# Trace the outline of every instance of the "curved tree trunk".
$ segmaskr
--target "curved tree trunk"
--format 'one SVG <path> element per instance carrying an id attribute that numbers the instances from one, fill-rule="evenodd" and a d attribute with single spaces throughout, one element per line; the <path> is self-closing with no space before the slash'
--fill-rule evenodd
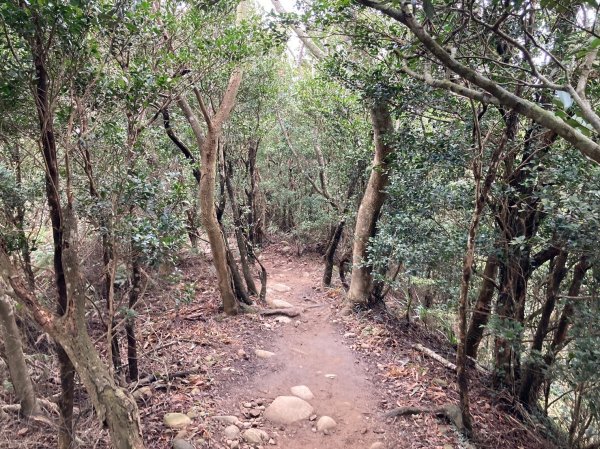
<path id="1" fill-rule="evenodd" d="M 30 416 L 39 412 L 36 396 L 26 363 L 22 347 L 22 341 L 18 326 L 16 322 L 13 304 L 11 299 L 3 295 L 0 298 L 0 325 L 3 331 L 2 333 L 6 350 L 7 362 L 13 386 L 18 400 L 21 406 L 21 414 L 26 417 Z"/>
<path id="2" fill-rule="evenodd" d="M 108 427 L 113 447 L 117 449 L 144 449 L 137 405 L 129 392 L 117 386 L 109 370 L 102 361 L 89 336 L 85 316 L 86 295 L 77 255 L 76 221 L 72 210 L 69 206 L 63 213 L 63 232 L 64 244 L 63 259 L 68 301 L 63 316 L 57 316 L 41 306 L 34 294 L 29 291 L 11 263 L 8 255 L 0 244 L 0 273 L 4 281 L 9 284 L 15 297 L 28 311 L 45 332 L 49 334 L 72 362 L 88 393 L 101 423 Z"/>
<path id="3" fill-rule="evenodd" d="M 201 219 L 209 240 L 215 268 L 217 272 L 218 284 L 225 313 L 231 315 L 237 314 L 239 307 L 232 285 L 232 276 L 227 261 L 227 251 L 223 235 L 216 215 L 214 190 L 216 183 L 216 167 L 218 136 L 213 132 L 208 131 L 201 148 L 201 180 L 199 184 L 199 199 L 201 211 Z"/>
<path id="4" fill-rule="evenodd" d="M 378 101 L 371 110 L 371 117 L 374 131 L 375 151 L 371 174 L 357 214 L 354 238 L 351 279 L 347 297 L 347 306 L 351 308 L 358 305 L 365 306 L 369 303 L 372 286 L 371 268 L 365 265 L 369 239 L 374 235 L 378 217 L 386 196 L 385 189 L 388 182 L 388 160 L 393 150 L 388 141 L 389 137 L 393 132 L 393 126 L 391 114 L 387 104 Z"/>

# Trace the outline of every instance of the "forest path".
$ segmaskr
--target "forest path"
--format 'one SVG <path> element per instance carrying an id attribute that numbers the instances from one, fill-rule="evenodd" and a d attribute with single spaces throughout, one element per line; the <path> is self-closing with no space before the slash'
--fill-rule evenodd
<path id="1" fill-rule="evenodd" d="M 235 386 L 223 410 L 224 414 L 235 414 L 235 407 L 242 413 L 249 411 L 243 406 L 263 402 L 266 407 L 278 396 L 291 396 L 290 387 L 302 385 L 307 386 L 315 397 L 308 401 L 314 408 L 312 420 L 306 419 L 287 425 L 274 424 L 263 418 L 263 428 L 273 439 L 276 446 L 288 449 L 335 449 L 370 448 L 372 444 L 382 441 L 385 423 L 374 416 L 377 406 L 377 397 L 364 366 L 353 351 L 343 343 L 344 337 L 334 317 L 329 297 L 319 288 L 322 265 L 315 260 L 302 262 L 295 258 L 272 254 L 262 255 L 269 274 L 267 299 L 280 299 L 288 302 L 302 311 L 301 315 L 290 322 L 282 325 L 270 318 L 265 320 L 265 326 L 273 326 L 273 338 L 252 348 L 270 351 L 276 354 L 268 359 L 257 358 L 255 374 L 243 385 Z M 316 422 L 322 416 L 329 416 L 338 423 L 329 435 L 316 430 Z"/>

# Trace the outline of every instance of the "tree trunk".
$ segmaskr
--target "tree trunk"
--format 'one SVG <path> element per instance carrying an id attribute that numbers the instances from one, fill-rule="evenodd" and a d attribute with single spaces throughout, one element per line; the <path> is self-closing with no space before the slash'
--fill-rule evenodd
<path id="1" fill-rule="evenodd" d="M 591 266 L 586 256 L 582 256 L 573 269 L 573 275 L 567 296 L 569 297 L 558 320 L 550 347 L 541 360 L 537 360 L 537 365 L 533 364 L 528 367 L 523 378 L 519 393 L 520 399 L 529 408 L 533 408 L 537 400 L 541 386 L 545 380 L 548 370 L 553 364 L 557 354 L 562 348 L 566 339 L 571 316 L 574 310 L 573 303 L 579 294 L 583 280 L 587 271 Z M 542 350 L 541 339 L 543 345 L 543 338 L 547 332 L 550 324 L 545 324 L 546 332 L 542 334 L 542 330 L 539 325 L 532 346 L 539 347 L 538 352 Z M 548 289 L 553 288 L 547 292 L 553 295 L 556 302 L 556 297 L 559 293 L 557 284 L 553 286 L 549 285 Z M 562 275 L 558 271 L 557 275 Z M 563 262 L 557 262 L 556 265 Z"/>
<path id="2" fill-rule="evenodd" d="M 39 412 L 36 396 L 23 353 L 21 336 L 16 321 L 14 308 L 11 299 L 1 294 L 0 299 L 0 322 L 2 329 L 7 361 L 12 383 L 18 400 L 21 406 L 21 412 L 22 416 L 28 417 Z"/>
<path id="3" fill-rule="evenodd" d="M 101 230 L 101 240 L 103 264 L 104 276 L 104 283 L 102 293 L 105 302 L 107 314 L 107 319 L 110 323 L 110 329 L 114 329 L 116 324 L 114 317 L 114 283 L 112 266 L 113 264 L 113 243 L 111 239 L 111 232 L 110 215 L 107 215 L 103 208 L 99 207 L 100 216 L 99 221 L 99 227 Z M 92 161 L 89 149 L 81 138 L 79 144 L 80 150 L 83 156 L 83 167 L 87 177 L 89 186 L 88 188 L 91 198 L 99 206 L 101 202 L 101 198 L 96 186 Z M 120 353 L 119 338 L 117 333 L 113 333 L 110 337 L 111 357 L 115 372 L 120 372 L 121 368 L 121 360 Z M 86 135 L 88 124 L 84 109 L 79 100 L 76 100 L 76 104 L 80 111 L 80 117 L 81 135 Z"/>
<path id="4" fill-rule="evenodd" d="M 541 128 L 535 123 L 525 132 L 522 157 L 517 169 L 513 171 L 514 156 L 507 160 L 505 180 L 510 188 L 509 193 L 501 201 L 496 219 L 504 244 L 504 253 L 500 258 L 500 291 L 498 295 L 496 310 L 501 329 L 509 329 L 512 335 L 520 328 L 524 319 L 528 282 L 534 269 L 531 256 L 531 239 L 536 235 L 543 216 L 540 209 L 541 205 L 537 194 L 538 184 L 527 178 L 532 174 L 539 158 L 548 151 L 557 136 Z M 494 343 L 494 355 L 495 375 L 494 382 L 496 386 L 512 386 L 520 374 L 520 362 L 519 345 L 503 336 L 501 331 L 496 337 Z M 511 244 L 517 238 L 523 239 L 523 243 L 519 245 Z"/>
<path id="5" fill-rule="evenodd" d="M 240 253 L 240 263 L 248 291 L 251 295 L 258 296 L 258 291 L 250 270 L 246 240 L 244 234 L 242 227 L 241 215 L 231 180 L 233 176 L 233 168 L 230 162 L 225 161 L 227 168 L 227 172 L 225 178 L 226 187 L 230 202 L 235 229 L 236 242 Z"/>
<path id="6" fill-rule="evenodd" d="M 216 183 L 216 176 L 217 136 L 209 131 L 204 140 L 201 150 L 201 180 L 199 186 L 199 197 L 202 223 L 207 233 L 213 258 L 213 263 L 217 272 L 218 284 L 225 313 L 233 316 L 238 313 L 238 303 L 232 287 L 232 276 L 228 266 L 227 253 L 224 237 L 217 219 L 214 201 L 214 190 Z"/>
<path id="7" fill-rule="evenodd" d="M 31 249 L 29 240 L 25 232 L 25 204 L 19 204 L 15 209 L 15 226 L 16 228 L 23 261 L 23 267 L 27 277 L 28 284 L 31 289 L 35 288 L 35 277 L 32 266 L 31 257 Z M 20 146 L 17 142 L 12 157 L 15 169 L 15 180 L 18 187 L 20 190 L 22 187 L 22 167 Z"/>
<path id="8" fill-rule="evenodd" d="M 262 246 L 265 239 L 266 214 L 265 205 L 265 201 L 259 189 L 260 179 L 260 175 L 256 166 L 258 149 L 258 141 L 254 144 L 250 144 L 248 150 L 248 171 L 250 182 L 250 189 L 247 193 L 249 207 L 248 212 L 249 239 L 252 245 Z"/>
<path id="9" fill-rule="evenodd" d="M 35 42 L 33 50 L 33 58 L 36 75 L 35 101 L 40 129 L 42 150 L 45 166 L 45 183 L 47 200 L 52 227 L 52 232 L 54 247 L 54 255 L 53 259 L 55 282 L 58 297 L 57 312 L 60 317 L 67 312 L 67 289 L 63 265 L 63 235 L 59 189 L 59 175 L 56 145 L 53 126 L 54 120 L 54 115 L 49 102 L 49 80 L 44 57 L 45 51 L 45 43 L 38 31 L 35 35 Z M 59 440 L 58 445 L 59 449 L 69 449 L 72 445 L 73 419 L 74 371 L 73 364 L 64 350 L 59 346 L 57 350 L 60 372 L 61 394 L 58 401 L 60 412 Z M 34 17 L 36 23 L 38 18 Z"/>
<path id="10" fill-rule="evenodd" d="M 139 300 L 142 289 L 142 277 L 139 257 L 132 245 L 132 282 L 131 291 L 129 295 L 128 304 L 129 312 L 125 324 L 125 328 L 127 343 L 128 372 L 130 381 L 137 381 L 139 377 L 138 363 L 137 358 L 137 341 L 135 333 L 135 315 L 131 312 Z"/>
<path id="11" fill-rule="evenodd" d="M 391 114 L 387 104 L 378 101 L 371 110 L 371 117 L 374 131 L 375 151 L 371 174 L 357 214 L 354 238 L 351 280 L 347 296 L 347 307 L 350 309 L 357 306 L 365 306 L 369 304 L 372 285 L 371 269 L 366 264 L 369 239 L 374 235 L 378 217 L 386 196 L 385 189 L 388 182 L 388 170 L 389 158 L 394 149 L 388 140 L 394 131 Z"/>
<path id="12" fill-rule="evenodd" d="M 129 392 L 117 386 L 110 372 L 103 363 L 88 334 L 85 313 L 86 298 L 83 280 L 79 270 L 79 262 L 77 256 L 76 220 L 70 207 L 64 211 L 64 242 L 63 261 L 67 278 L 67 288 L 68 300 L 65 314 L 57 316 L 42 307 L 33 293 L 26 288 L 20 276 L 17 275 L 7 254 L 0 244 L 0 273 L 5 282 L 10 284 L 14 295 L 36 321 L 54 340 L 63 350 L 66 356 L 74 362 L 74 368 L 79 375 L 93 404 L 100 422 L 108 427 L 113 447 L 117 449 L 144 449 L 137 406 Z"/>
<path id="13" fill-rule="evenodd" d="M 533 391 L 534 379 L 539 376 L 543 365 L 541 354 L 545 338 L 547 334 L 551 316 L 554 310 L 557 299 L 560 292 L 560 285 L 567 273 L 566 267 L 567 255 L 567 251 L 561 251 L 557 257 L 552 262 L 550 268 L 549 278 L 546 289 L 546 299 L 542 309 L 541 317 L 535 332 L 530 352 L 530 359 L 525 368 L 521 381 L 519 393 L 519 400 L 528 407 L 534 405 L 537 399 L 537 391 Z"/>
<path id="14" fill-rule="evenodd" d="M 476 358 L 479 345 L 483 336 L 483 331 L 488 322 L 491 311 L 491 305 L 496 285 L 495 281 L 498 270 L 498 262 L 495 256 L 489 255 L 484 270 L 482 283 L 469 326 L 466 337 L 466 354 L 470 357 Z"/>
<path id="15" fill-rule="evenodd" d="M 214 190 L 216 185 L 216 178 L 218 143 L 221 134 L 224 121 L 228 119 L 235 104 L 235 100 L 242 78 L 242 71 L 236 68 L 232 73 L 225 93 L 218 111 L 211 117 L 206 107 L 202 102 L 200 92 L 196 92 L 207 127 L 207 134 L 204 136 L 198 119 L 185 99 L 179 98 L 178 103 L 192 129 L 201 152 L 201 174 L 199 186 L 199 198 L 202 222 L 207 233 L 213 257 L 213 263 L 217 273 L 219 289 L 225 313 L 232 316 L 238 313 L 239 306 L 233 290 L 231 274 L 227 262 L 227 251 L 223 234 L 216 215 Z"/>
<path id="16" fill-rule="evenodd" d="M 323 286 L 327 287 L 331 286 L 332 275 L 333 271 L 335 253 L 339 244 L 345 225 L 346 220 L 344 218 L 339 221 L 335 229 L 331 238 L 324 257 L 325 261 L 325 265 L 323 277 Z"/>

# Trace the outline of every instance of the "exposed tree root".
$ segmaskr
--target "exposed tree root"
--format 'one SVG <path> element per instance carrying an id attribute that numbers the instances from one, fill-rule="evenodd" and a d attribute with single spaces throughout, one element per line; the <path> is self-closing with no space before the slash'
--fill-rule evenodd
<path id="1" fill-rule="evenodd" d="M 464 432 L 464 425 L 460 408 L 456 405 L 452 404 L 448 404 L 437 407 L 426 407 L 408 406 L 396 408 L 386 413 L 385 416 L 387 418 L 419 414 L 430 414 L 445 418 L 455 425 L 460 432 Z"/>

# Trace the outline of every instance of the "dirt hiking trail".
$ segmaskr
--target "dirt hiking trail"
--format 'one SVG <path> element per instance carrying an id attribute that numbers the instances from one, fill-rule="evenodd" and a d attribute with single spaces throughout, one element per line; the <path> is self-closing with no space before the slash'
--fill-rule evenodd
<path id="1" fill-rule="evenodd" d="M 291 320 L 276 317 L 276 322 L 285 324 L 273 331 L 274 338 L 256 345 L 263 358 L 256 359 L 263 362 L 253 377 L 244 385 L 235 387 L 228 401 L 223 406 L 223 415 L 235 415 L 237 410 L 246 415 L 256 407 L 260 410 L 271 403 L 278 396 L 292 396 L 291 387 L 306 386 L 315 397 L 306 400 L 314 409 L 308 418 L 289 424 L 272 423 L 268 418 L 263 420 L 264 429 L 272 439 L 271 443 L 286 449 L 315 449 L 370 448 L 374 443 L 383 442 L 383 419 L 373 419 L 377 409 L 376 395 L 373 391 L 374 387 L 368 380 L 369 373 L 353 351 L 343 343 L 343 331 L 332 313 L 331 301 L 319 288 L 320 265 L 306 262 L 300 267 L 296 264 L 288 265 L 271 254 L 266 263 L 269 274 L 267 301 L 282 300 L 302 311 L 301 315 Z M 324 416 L 332 418 L 336 425 L 331 429 L 317 430 L 317 424 L 328 420 L 319 421 Z M 261 349 L 274 354 L 262 354 Z M 382 444 L 373 447 L 389 447 Z"/>

